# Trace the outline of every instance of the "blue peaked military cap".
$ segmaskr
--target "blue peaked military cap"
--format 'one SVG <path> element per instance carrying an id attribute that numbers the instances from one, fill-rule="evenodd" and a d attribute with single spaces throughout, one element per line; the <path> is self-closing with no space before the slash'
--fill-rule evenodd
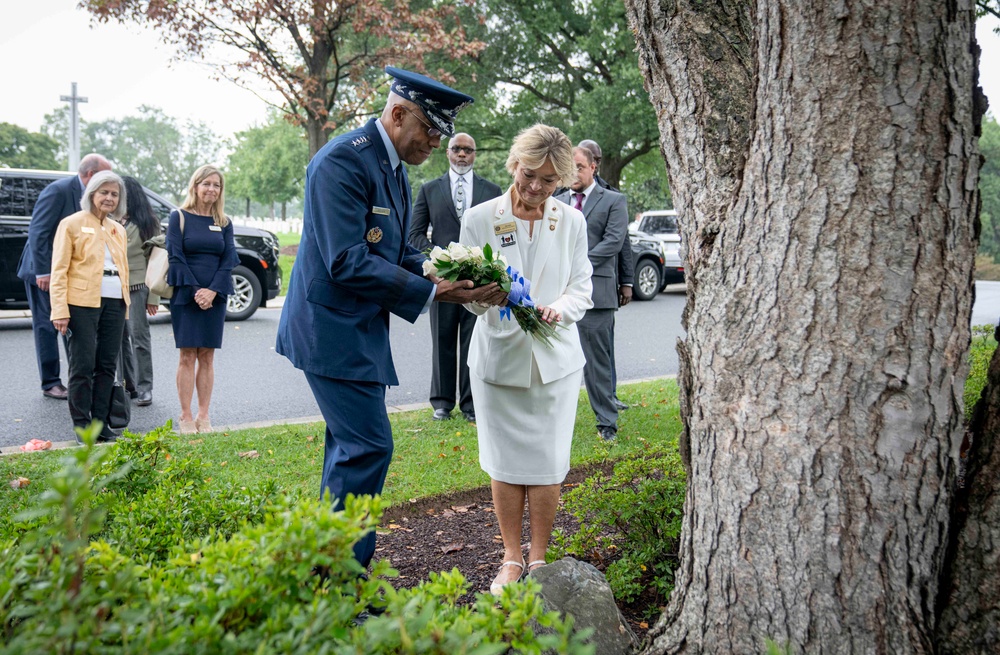
<path id="1" fill-rule="evenodd" d="M 445 135 L 451 137 L 455 135 L 454 123 L 458 112 L 474 102 L 472 97 L 449 87 L 433 79 L 421 74 L 389 66 L 383 70 L 392 77 L 391 91 L 404 98 L 417 104 L 431 123 Z"/>

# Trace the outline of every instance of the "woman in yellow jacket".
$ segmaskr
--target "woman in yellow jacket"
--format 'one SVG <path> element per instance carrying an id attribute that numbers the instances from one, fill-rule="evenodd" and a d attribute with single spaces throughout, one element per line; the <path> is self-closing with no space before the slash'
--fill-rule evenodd
<path id="1" fill-rule="evenodd" d="M 74 427 L 85 428 L 94 420 L 104 423 L 97 441 L 114 441 L 117 435 L 107 425 L 118 357 L 129 303 L 127 241 L 125 228 L 117 222 L 127 210 L 126 191 L 121 178 L 109 170 L 93 175 L 81 199 L 82 211 L 61 220 L 54 239 L 50 288 L 51 320 L 57 330 L 68 337 L 69 378 L 68 393 L 69 408 Z"/>

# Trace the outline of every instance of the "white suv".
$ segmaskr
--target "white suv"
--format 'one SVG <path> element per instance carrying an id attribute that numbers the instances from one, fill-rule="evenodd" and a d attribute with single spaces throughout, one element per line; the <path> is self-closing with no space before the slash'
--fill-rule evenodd
<path id="1" fill-rule="evenodd" d="M 681 245 L 681 235 L 679 229 L 679 218 L 676 210 L 650 210 L 642 213 L 637 220 L 629 224 L 629 234 L 632 241 L 643 236 L 659 241 L 664 261 L 663 265 L 664 273 L 662 282 L 664 287 L 668 284 L 683 281 L 684 277 L 683 263 L 680 251 Z"/>

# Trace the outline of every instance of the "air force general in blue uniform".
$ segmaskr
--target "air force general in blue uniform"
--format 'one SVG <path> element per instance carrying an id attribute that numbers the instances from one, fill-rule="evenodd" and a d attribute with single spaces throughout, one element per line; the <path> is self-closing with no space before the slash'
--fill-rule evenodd
<path id="1" fill-rule="evenodd" d="M 385 387 L 398 384 L 390 351 L 389 320 L 391 312 L 412 323 L 435 301 L 500 303 L 505 299 L 495 285 L 471 290 L 471 283 L 436 282 L 423 277 L 422 265 L 426 257 L 407 243 L 411 211 L 411 194 L 404 163 L 421 164 L 440 143 L 442 134 L 453 135 L 456 112 L 472 102 L 472 98 L 422 75 L 389 67 L 385 71 L 394 78 L 389 99 L 382 116 L 327 143 L 312 159 L 307 169 L 303 233 L 278 328 L 276 349 L 304 372 L 327 424 L 321 492 L 329 491 L 338 510 L 345 496 L 381 493 L 394 446 L 385 405 Z M 374 531 L 355 546 L 355 557 L 367 568 L 375 549 Z"/>

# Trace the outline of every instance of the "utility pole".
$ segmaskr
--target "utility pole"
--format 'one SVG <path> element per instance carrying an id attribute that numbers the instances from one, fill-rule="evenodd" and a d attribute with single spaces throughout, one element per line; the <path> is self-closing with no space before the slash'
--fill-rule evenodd
<path id="1" fill-rule="evenodd" d="M 70 96 L 60 96 L 60 100 L 70 103 L 69 135 L 68 156 L 68 170 L 75 173 L 78 169 L 80 158 L 79 117 L 78 104 L 88 102 L 88 98 L 77 96 L 77 83 L 73 82 L 71 86 L 72 92 Z"/>

